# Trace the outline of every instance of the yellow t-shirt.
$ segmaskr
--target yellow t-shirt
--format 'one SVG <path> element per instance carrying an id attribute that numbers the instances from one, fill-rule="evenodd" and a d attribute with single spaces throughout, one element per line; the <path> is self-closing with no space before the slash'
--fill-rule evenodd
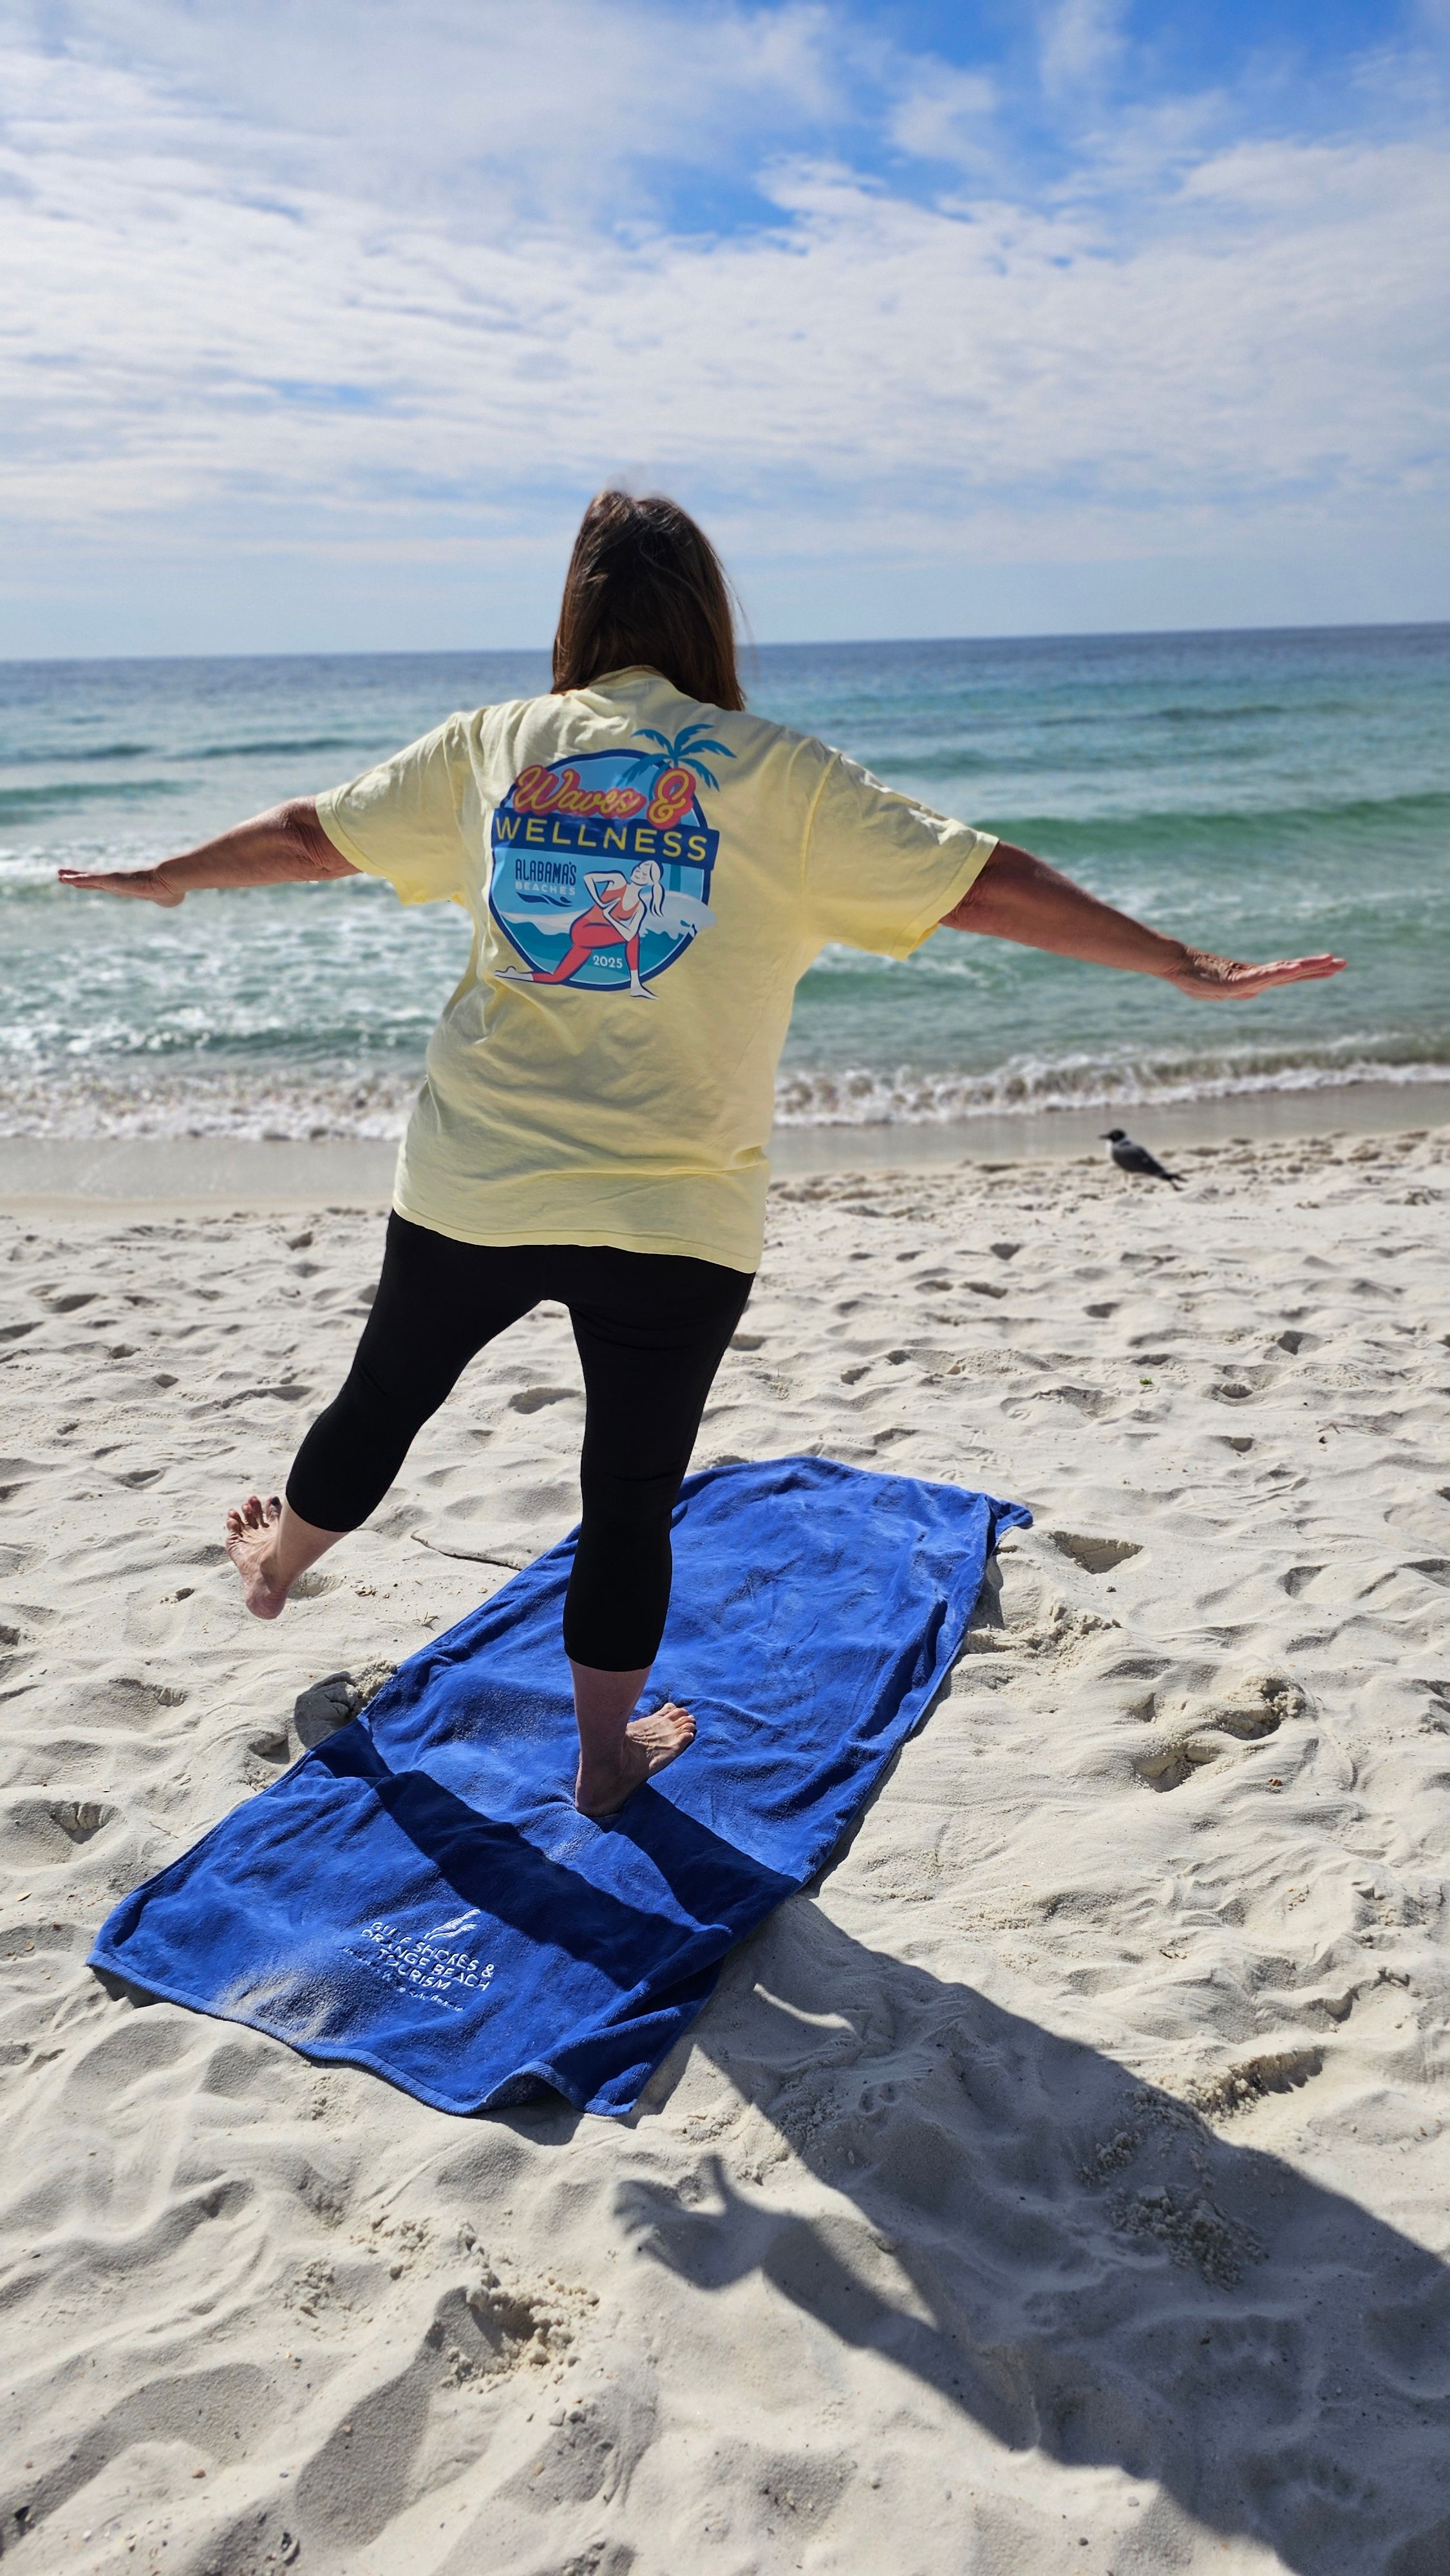
<path id="1" fill-rule="evenodd" d="M 652 670 L 633 667 L 579 690 L 452 716 L 410 748 L 317 801 L 325 833 L 358 870 L 389 879 L 404 903 L 454 899 L 475 925 L 470 962 L 429 1043 L 425 1079 L 400 1156 L 394 1205 L 407 1218 L 460 1241 L 491 1245 L 561 1242 L 690 1255 L 749 1272 L 760 1261 L 775 1074 L 799 977 L 830 941 L 904 958 L 941 922 L 981 872 L 995 840 L 891 792 L 824 743 L 747 713 L 727 713 L 688 699 Z"/>

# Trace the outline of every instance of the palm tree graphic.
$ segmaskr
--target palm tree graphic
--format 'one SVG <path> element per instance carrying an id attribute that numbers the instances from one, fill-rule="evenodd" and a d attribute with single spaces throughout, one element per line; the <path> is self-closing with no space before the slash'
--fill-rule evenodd
<path id="1" fill-rule="evenodd" d="M 700 756 L 704 751 L 733 759 L 735 755 L 729 746 L 709 735 L 707 725 L 695 724 L 684 729 L 672 740 L 654 728 L 637 728 L 635 738 L 647 740 L 660 746 L 659 752 L 638 754 L 623 774 L 625 781 L 641 778 L 653 771 L 660 774 L 672 767 L 686 769 L 711 790 L 718 790 L 719 781 Z"/>

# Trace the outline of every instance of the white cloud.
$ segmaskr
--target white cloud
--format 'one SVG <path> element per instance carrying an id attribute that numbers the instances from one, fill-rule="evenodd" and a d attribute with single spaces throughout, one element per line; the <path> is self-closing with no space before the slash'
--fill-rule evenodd
<path id="1" fill-rule="evenodd" d="M 1050 96 L 1067 97 L 1097 85 L 1120 52 L 1123 0 L 1056 0 L 1043 11 L 1040 35 L 1040 55 L 1043 84 Z"/>
<path id="2" fill-rule="evenodd" d="M 110 0 L 72 28 L 66 53 L 17 48 L 7 64 L 5 394 L 13 563 L 41 583 L 40 559 L 288 556 L 293 564 L 519 562 L 521 578 L 586 488 L 616 472 L 677 485 L 754 561 L 1086 558 L 1163 547 L 1210 556 L 1241 527 L 1414 526 L 1429 506 L 1444 395 L 1445 158 L 1433 135 L 1208 143 L 1192 110 L 1116 128 L 1034 203 L 1005 194 L 1010 154 L 979 164 L 973 136 L 999 104 L 984 76 L 897 61 L 881 85 L 881 142 L 961 169 L 950 198 L 910 192 L 854 158 L 801 157 L 799 135 L 820 128 L 854 150 L 845 51 L 823 9 L 697 11 L 545 0 L 526 14 L 433 1 L 385 48 L 381 0 L 360 0 L 348 18 L 219 0 L 205 18 Z M 699 190 L 757 190 L 749 223 L 699 225 Z M 1055 43 L 1088 63 L 1106 21 L 1057 14 Z"/>
<path id="3" fill-rule="evenodd" d="M 52 60 L 65 86 L 85 68 L 135 73 L 175 138 L 189 119 L 240 173 L 244 157 L 258 182 L 283 186 L 311 180 L 372 195 L 380 209 L 426 210 L 463 230 L 497 216 L 501 197 L 523 209 L 619 209 L 634 172 L 664 165 L 711 170 L 738 154 L 742 130 L 758 143 L 840 108 L 825 11 L 816 5 L 694 7 L 681 0 L 475 0 L 347 1 L 211 0 L 199 11 L 151 0 L 58 0 L 45 22 L 66 44 Z M 125 142 L 125 125 L 109 127 L 107 141 Z"/>
<path id="4" fill-rule="evenodd" d="M 892 107 L 888 120 L 889 137 L 904 152 L 924 159 L 960 163 L 971 170 L 980 167 L 990 142 L 988 126 L 1000 102 L 997 83 L 983 72 L 959 72 L 944 64 L 931 62 L 915 67 L 913 82 Z"/>

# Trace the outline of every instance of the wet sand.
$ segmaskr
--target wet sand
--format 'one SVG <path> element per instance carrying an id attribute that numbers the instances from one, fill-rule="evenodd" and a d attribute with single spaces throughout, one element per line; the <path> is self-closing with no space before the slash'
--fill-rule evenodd
<path id="1" fill-rule="evenodd" d="M 805 1173 L 1072 1158 L 1100 1161 L 1102 1131 L 1121 1123 L 1163 1155 L 1188 1145 L 1341 1134 L 1352 1137 L 1413 1131 L 1450 1123 L 1450 1083 L 1346 1085 L 1333 1090 L 1270 1091 L 1121 1111 L 1102 1109 L 984 1117 L 942 1125 L 778 1127 L 770 1144 L 773 1169 L 782 1177 Z M 129 1206 L 228 1199 L 240 1204 L 285 1205 L 330 1199 L 361 1204 L 388 1200 L 396 1149 L 391 1142 L 334 1138 L 301 1143 L 206 1136 L 127 1139 L 0 1138 L 0 1207 L 80 1200 Z"/>

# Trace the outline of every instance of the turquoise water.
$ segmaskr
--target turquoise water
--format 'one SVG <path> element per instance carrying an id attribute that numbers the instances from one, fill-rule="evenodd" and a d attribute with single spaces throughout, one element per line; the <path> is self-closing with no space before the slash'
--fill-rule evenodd
<path id="1" fill-rule="evenodd" d="M 1107 897 L 1200 944 L 1247 957 L 1334 946 L 1351 958 L 1346 976 L 1238 1008 L 1192 1005 L 1164 987 L 945 932 L 905 964 L 834 950 L 803 981 L 779 1088 L 789 1121 L 936 1120 L 989 1109 L 1099 1103 L 1450 1074 L 1450 627 L 763 649 L 748 677 L 753 705 L 846 747 L 889 782 L 1044 853 Z M 344 780 L 450 711 L 547 686 L 542 654 L 0 664 L 0 1133 L 387 1134 L 399 1128 L 433 1020 L 467 953 L 467 927 L 450 906 L 402 912 L 387 889 L 367 882 L 193 898 L 176 913 L 62 893 L 55 866 L 145 864 L 275 800 Z"/>

